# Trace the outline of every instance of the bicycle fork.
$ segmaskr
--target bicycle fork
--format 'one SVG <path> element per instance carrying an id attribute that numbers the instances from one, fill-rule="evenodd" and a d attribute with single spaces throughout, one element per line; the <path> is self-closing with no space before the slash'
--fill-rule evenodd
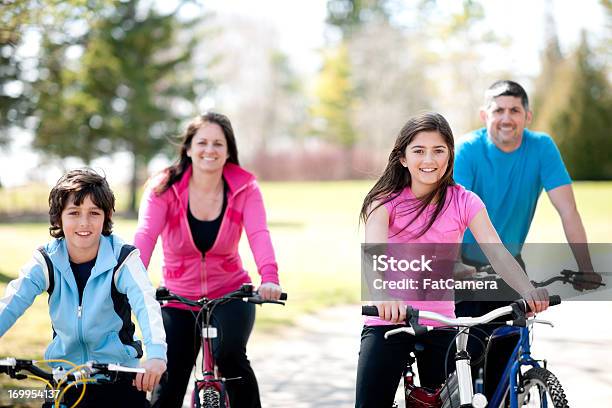
<path id="1" fill-rule="evenodd" d="M 470 356 L 467 350 L 467 344 L 469 337 L 469 329 L 467 328 L 461 330 L 456 339 L 456 347 L 457 351 L 455 357 L 456 370 L 457 376 L 460 406 L 465 407 L 484 408 L 487 404 L 487 399 L 483 394 L 479 393 L 474 394 L 472 380 L 472 376 L 470 362 Z"/>

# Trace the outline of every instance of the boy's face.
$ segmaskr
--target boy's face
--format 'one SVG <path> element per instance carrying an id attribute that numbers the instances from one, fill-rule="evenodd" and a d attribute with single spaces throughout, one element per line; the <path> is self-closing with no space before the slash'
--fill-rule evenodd
<path id="1" fill-rule="evenodd" d="M 78 207 L 74 202 L 74 197 L 72 194 L 68 199 L 61 215 L 62 229 L 64 233 L 68 249 L 70 259 L 74 262 L 79 263 L 86 262 L 95 258 L 98 250 L 100 237 L 102 233 L 105 217 L 104 211 L 94 204 L 88 195 Z"/>

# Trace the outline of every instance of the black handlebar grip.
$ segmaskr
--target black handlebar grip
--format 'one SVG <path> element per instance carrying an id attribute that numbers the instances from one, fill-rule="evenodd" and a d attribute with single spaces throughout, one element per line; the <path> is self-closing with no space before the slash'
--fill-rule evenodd
<path id="1" fill-rule="evenodd" d="M 521 299 L 515 302 L 523 313 L 527 312 L 527 313 L 531 311 L 529 304 L 523 299 Z M 561 299 L 560 295 L 550 295 L 549 298 L 549 307 L 558 305 L 561 303 Z"/>
<path id="2" fill-rule="evenodd" d="M 362 315 L 369 316 L 379 316 L 378 308 L 376 306 L 370 305 L 366 305 L 362 306 Z"/>
<path id="3" fill-rule="evenodd" d="M 168 297 L 169 295 L 170 297 L 170 293 L 168 289 L 164 287 L 158 287 L 156 290 L 156 299 L 163 299 Z"/>
<path id="4" fill-rule="evenodd" d="M 283 292 L 282 292 L 280 296 L 279 300 L 284 301 L 288 300 L 287 299 L 287 293 Z"/>

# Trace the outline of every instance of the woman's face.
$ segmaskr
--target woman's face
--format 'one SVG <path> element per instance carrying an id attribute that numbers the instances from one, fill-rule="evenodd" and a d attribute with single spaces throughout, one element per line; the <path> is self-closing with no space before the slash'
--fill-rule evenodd
<path id="1" fill-rule="evenodd" d="M 411 188 L 416 196 L 420 196 L 428 193 L 433 190 L 439 181 L 444 175 L 447 169 L 450 154 L 449 149 L 442 135 L 437 131 L 423 131 L 418 133 L 408 145 L 405 150 L 404 155 L 400 160 L 401 164 L 409 170 L 412 181 Z"/>
<path id="2" fill-rule="evenodd" d="M 227 142 L 224 134 L 220 126 L 215 123 L 205 122 L 201 128 L 196 132 L 187 151 L 187 156 L 191 158 L 194 169 L 198 169 L 207 172 L 213 172 L 221 170 L 225 164 L 229 156 Z"/>

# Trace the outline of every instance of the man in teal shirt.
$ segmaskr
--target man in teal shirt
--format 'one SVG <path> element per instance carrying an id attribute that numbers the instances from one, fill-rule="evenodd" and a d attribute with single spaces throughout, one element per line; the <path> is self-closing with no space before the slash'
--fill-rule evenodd
<path id="1" fill-rule="evenodd" d="M 568 243 L 587 243 L 586 234 L 577 209 L 570 178 L 557 147 L 549 135 L 527 129 L 532 117 L 526 92 L 518 83 L 506 80 L 494 82 L 485 94 L 485 107 L 481 109 L 480 116 L 486 127 L 474 131 L 461 139 L 456 149 L 454 176 L 456 182 L 479 195 L 485 204 L 490 217 L 503 243 L 520 260 L 520 251 L 528 233 L 540 193 L 545 189 L 562 222 Z M 465 263 L 477 265 L 486 261 L 474 245 L 467 245 L 463 254 Z M 575 253 L 579 268 L 582 272 L 589 272 L 593 270 L 588 253 Z M 475 244 L 475 238 L 468 230 L 464 237 L 464 244 Z"/>
<path id="2" fill-rule="evenodd" d="M 526 92 L 518 83 L 506 79 L 493 83 L 485 93 L 485 104 L 479 113 L 485 127 L 472 132 L 461 139 L 456 148 L 454 175 L 455 181 L 475 193 L 483 200 L 492 222 L 506 248 L 513 254 L 521 266 L 525 269 L 520 253 L 533 218 L 540 193 L 545 189 L 550 200 L 560 216 L 568 243 L 573 244 L 572 249 L 580 271 L 592 273 L 593 269 L 586 244 L 587 240 L 585 231 L 577 209 L 570 178 L 557 147 L 549 135 L 527 129 L 532 117 Z M 490 301 L 486 302 L 457 302 L 456 316 L 479 316 L 495 308 L 510 303 L 506 301 Z M 464 239 L 463 263 L 476 267 L 482 266 L 487 262 L 470 231 L 466 231 Z M 485 383 L 490 381 L 495 385 L 502 371 L 486 375 Z M 583 279 L 601 281 L 600 275 L 593 274 Z M 586 285 L 577 285 L 576 288 L 593 288 Z M 478 370 L 474 368 L 472 373 L 477 374 Z M 493 325 L 486 332 L 491 333 Z"/>

